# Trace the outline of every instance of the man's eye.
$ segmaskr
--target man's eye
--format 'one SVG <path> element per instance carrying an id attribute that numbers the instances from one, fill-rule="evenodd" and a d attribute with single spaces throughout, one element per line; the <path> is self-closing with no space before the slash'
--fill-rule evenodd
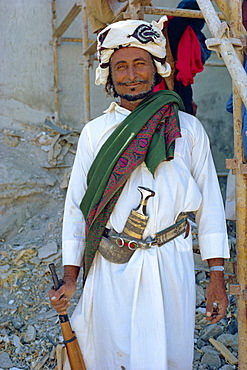
<path id="1" fill-rule="evenodd" d="M 117 68 L 117 70 L 122 70 L 126 68 L 126 66 L 124 65 L 118 65 Z"/>

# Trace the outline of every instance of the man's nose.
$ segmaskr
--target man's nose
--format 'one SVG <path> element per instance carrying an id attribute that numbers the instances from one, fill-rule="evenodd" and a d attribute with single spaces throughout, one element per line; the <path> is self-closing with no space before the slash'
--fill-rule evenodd
<path id="1" fill-rule="evenodd" d="M 134 81 L 136 77 L 136 71 L 134 66 L 129 66 L 128 69 L 128 76 L 129 80 Z"/>

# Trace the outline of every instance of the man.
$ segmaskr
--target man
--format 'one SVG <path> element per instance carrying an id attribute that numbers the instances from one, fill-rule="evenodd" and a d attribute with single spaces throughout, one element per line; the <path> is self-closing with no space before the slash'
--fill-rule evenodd
<path id="1" fill-rule="evenodd" d="M 85 283 L 83 293 L 72 317 L 72 325 L 80 343 L 87 369 L 191 370 L 193 358 L 195 295 L 195 285 L 191 234 L 187 230 L 185 213 L 192 211 L 196 214 L 202 259 L 207 259 L 211 269 L 210 280 L 207 290 L 207 319 L 216 324 L 224 315 L 228 304 L 225 288 L 223 269 L 224 259 L 229 257 L 223 205 L 207 136 L 200 122 L 194 117 L 177 109 L 183 108 L 179 96 L 171 91 L 152 91 L 160 76 L 165 77 L 170 73 L 170 67 L 165 61 L 165 39 L 162 33 L 165 16 L 158 23 L 133 20 L 121 21 L 107 27 L 98 36 L 99 65 L 96 75 L 96 84 L 105 83 L 107 92 L 120 96 L 120 105 L 113 102 L 104 114 L 88 123 L 82 131 L 72 172 L 66 200 L 63 229 L 63 244 L 64 284 L 56 293 L 53 289 L 49 293 L 53 307 L 61 314 L 67 312 L 69 301 L 75 291 L 79 269 L 83 265 Z M 130 211 L 132 216 L 140 215 L 137 224 L 144 225 L 141 238 L 134 233 Z M 137 189 L 140 185 L 147 192 L 149 199 L 142 199 L 140 206 L 144 214 L 137 208 L 140 198 Z M 217 310 L 212 309 L 214 301 L 218 306 Z"/>

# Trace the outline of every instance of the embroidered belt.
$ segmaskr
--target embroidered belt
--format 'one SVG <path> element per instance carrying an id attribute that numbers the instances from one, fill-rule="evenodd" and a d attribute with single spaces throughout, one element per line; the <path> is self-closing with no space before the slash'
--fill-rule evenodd
<path id="1" fill-rule="evenodd" d="M 149 249 L 155 246 L 159 247 L 168 242 L 172 240 L 181 234 L 185 233 L 185 239 L 189 233 L 189 224 L 187 220 L 188 214 L 183 212 L 179 214 L 179 215 L 175 223 L 169 227 L 155 234 L 154 238 L 149 237 L 144 240 L 136 239 L 126 234 L 122 233 L 118 233 L 113 229 L 105 229 L 103 236 L 99 245 L 98 251 L 100 252 L 102 256 L 111 262 L 120 264 L 128 262 L 132 255 L 136 249 Z"/>

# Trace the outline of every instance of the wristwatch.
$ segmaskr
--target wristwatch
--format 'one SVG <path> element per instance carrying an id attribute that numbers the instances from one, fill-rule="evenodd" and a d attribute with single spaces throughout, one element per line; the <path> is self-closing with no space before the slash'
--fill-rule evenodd
<path id="1" fill-rule="evenodd" d="M 222 271 L 223 273 L 224 269 L 224 266 L 212 266 L 208 269 L 211 271 Z"/>

